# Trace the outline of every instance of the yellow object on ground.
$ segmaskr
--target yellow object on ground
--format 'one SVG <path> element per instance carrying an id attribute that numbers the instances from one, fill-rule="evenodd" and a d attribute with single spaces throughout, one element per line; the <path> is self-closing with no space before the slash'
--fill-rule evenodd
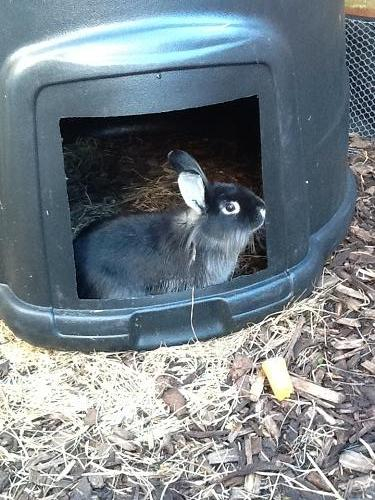
<path id="1" fill-rule="evenodd" d="M 293 392 L 293 385 L 287 368 L 285 359 L 282 357 L 273 357 L 275 358 L 270 358 L 262 363 L 262 368 L 268 380 L 272 390 L 276 398 L 281 401 L 289 397 Z"/>

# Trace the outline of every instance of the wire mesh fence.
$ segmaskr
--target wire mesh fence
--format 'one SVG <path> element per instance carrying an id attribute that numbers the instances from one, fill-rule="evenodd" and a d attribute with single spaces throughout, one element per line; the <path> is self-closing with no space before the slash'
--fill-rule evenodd
<path id="1" fill-rule="evenodd" d="M 350 82 L 350 131 L 357 133 L 364 137 L 375 137 L 375 20 L 360 19 L 348 17 L 346 20 L 346 31 L 347 47 L 346 56 Z"/>

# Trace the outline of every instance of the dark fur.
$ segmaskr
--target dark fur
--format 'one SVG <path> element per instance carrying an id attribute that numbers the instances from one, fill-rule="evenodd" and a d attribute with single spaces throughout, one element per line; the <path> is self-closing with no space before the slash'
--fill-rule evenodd
<path id="1" fill-rule="evenodd" d="M 173 212 L 134 215 L 126 217 L 119 217 L 89 228 L 80 234 L 74 243 L 77 277 L 78 293 L 81 298 L 126 298 L 186 290 L 193 287 L 200 288 L 224 282 L 229 279 L 235 268 L 238 257 L 247 244 L 250 236 L 264 221 L 258 210 L 265 207 L 263 201 L 246 188 L 238 185 L 217 183 L 209 184 L 205 178 L 205 210 L 200 214 L 189 208 Z M 220 201 L 239 201 L 241 209 L 237 215 L 224 215 L 220 209 Z M 185 168 L 185 171 L 193 171 L 195 168 Z"/>

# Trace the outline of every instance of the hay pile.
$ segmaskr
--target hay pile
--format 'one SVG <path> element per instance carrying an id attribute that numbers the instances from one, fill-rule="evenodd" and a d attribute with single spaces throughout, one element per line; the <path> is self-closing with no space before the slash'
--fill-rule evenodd
<path id="1" fill-rule="evenodd" d="M 374 221 L 373 217 L 375 149 L 373 144 L 354 138 L 350 152 L 350 159 L 360 187 L 356 216 L 347 239 L 329 262 L 320 285 L 310 298 L 290 306 L 282 313 L 225 338 L 176 348 L 162 348 L 148 353 L 91 354 L 51 352 L 34 348 L 15 338 L 4 325 L 1 330 L 0 391 L 0 496 L 1 500 L 54 499 L 125 499 L 129 500 L 236 499 L 261 498 L 268 499 L 375 498 L 375 402 Z M 281 405 L 274 399 L 267 384 L 258 399 L 249 395 L 262 359 L 275 354 L 287 355 L 290 371 L 302 379 L 333 391 L 334 401 L 299 391 Z"/>

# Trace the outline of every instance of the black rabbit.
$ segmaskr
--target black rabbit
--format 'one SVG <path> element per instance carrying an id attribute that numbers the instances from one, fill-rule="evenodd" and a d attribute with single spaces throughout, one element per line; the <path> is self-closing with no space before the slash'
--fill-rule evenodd
<path id="1" fill-rule="evenodd" d="M 252 233 L 262 226 L 265 218 L 265 203 L 247 188 L 236 184 L 210 183 L 196 161 L 185 151 L 175 150 L 169 153 L 168 160 L 177 172 L 179 189 L 187 207 L 169 212 L 121 216 L 87 229 L 78 236 L 74 243 L 78 293 L 81 298 L 130 298 L 206 287 L 210 285 L 222 283 L 230 278 L 235 268 L 239 254 L 244 250 Z"/>

